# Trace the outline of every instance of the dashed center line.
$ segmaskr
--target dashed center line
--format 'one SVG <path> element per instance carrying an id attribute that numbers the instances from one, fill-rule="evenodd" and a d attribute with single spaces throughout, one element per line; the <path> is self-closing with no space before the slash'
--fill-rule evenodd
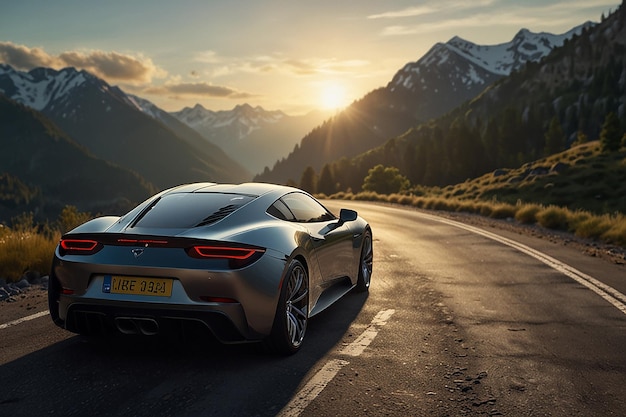
<path id="1" fill-rule="evenodd" d="M 332 359 L 325 364 L 307 383 L 280 412 L 277 417 L 298 417 L 310 403 L 316 398 L 343 367 L 350 363 L 342 359 Z M 392 309 L 380 311 L 372 320 L 370 324 L 358 338 L 338 352 L 340 354 L 353 357 L 360 356 L 377 335 L 381 327 L 385 325 L 389 319 L 396 311 Z"/>

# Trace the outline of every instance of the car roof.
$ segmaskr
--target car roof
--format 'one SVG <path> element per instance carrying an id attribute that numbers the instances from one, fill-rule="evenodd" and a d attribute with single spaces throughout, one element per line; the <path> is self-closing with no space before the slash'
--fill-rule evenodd
<path id="1" fill-rule="evenodd" d="M 261 196 L 270 193 L 284 194 L 289 192 L 298 191 L 302 191 L 295 188 L 281 185 L 267 183 L 253 182 L 248 183 L 236 184 L 201 183 L 188 184 L 173 188 L 166 192 L 166 194 L 173 193 L 199 193 L 206 192 L 225 193 L 240 194 L 254 196 Z"/>

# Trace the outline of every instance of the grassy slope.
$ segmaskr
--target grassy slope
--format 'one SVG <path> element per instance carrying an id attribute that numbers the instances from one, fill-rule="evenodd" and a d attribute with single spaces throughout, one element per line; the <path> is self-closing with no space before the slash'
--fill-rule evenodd
<path id="1" fill-rule="evenodd" d="M 535 203 L 543 205 L 554 205 L 574 210 L 584 210 L 596 214 L 626 213 L 626 149 L 610 154 L 601 154 L 599 141 L 594 141 L 574 147 L 568 150 L 528 164 L 516 169 L 500 170 L 463 183 L 447 187 L 433 193 L 461 199 L 496 201 L 513 204 L 522 203 Z"/>
<path id="2" fill-rule="evenodd" d="M 473 213 L 496 219 L 514 219 L 522 224 L 536 224 L 548 229 L 566 231 L 583 238 L 588 238 L 626 248 L 626 148 L 611 154 L 601 154 L 599 142 L 595 141 L 580 145 L 558 154 L 525 165 L 516 169 L 501 169 L 462 183 L 441 188 L 416 187 L 410 193 L 386 195 L 364 192 L 355 195 L 342 192 L 328 198 L 380 201 L 401 204 L 420 208 L 452 212 Z"/>

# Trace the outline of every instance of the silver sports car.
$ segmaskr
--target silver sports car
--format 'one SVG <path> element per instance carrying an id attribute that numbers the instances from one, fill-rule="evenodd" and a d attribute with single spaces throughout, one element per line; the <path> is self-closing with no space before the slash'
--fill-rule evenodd
<path id="1" fill-rule="evenodd" d="M 310 195 L 296 188 L 260 183 L 234 184 L 196 183 L 168 189 L 148 199 L 122 217 L 100 217 L 83 224 L 63 236 L 55 251 L 49 286 L 49 306 L 52 319 L 59 326 L 73 332 L 87 335 L 115 333 L 153 335 L 171 332 L 210 331 L 220 342 L 227 343 L 261 340 L 277 352 L 288 354 L 298 351 L 304 339 L 308 320 L 352 289 L 362 292 L 368 291 L 372 272 L 373 250 L 371 227 L 354 210 L 342 209 L 338 218 Z"/>

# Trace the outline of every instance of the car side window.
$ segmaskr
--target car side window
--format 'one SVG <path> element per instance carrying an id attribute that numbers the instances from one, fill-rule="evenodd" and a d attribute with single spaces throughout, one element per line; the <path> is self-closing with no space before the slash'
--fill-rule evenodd
<path id="1" fill-rule="evenodd" d="M 289 209 L 281 200 L 277 200 L 268 208 L 267 213 L 279 219 L 289 221 L 293 221 L 295 220 L 294 216 Z"/>
<path id="2" fill-rule="evenodd" d="M 321 222 L 334 220 L 335 216 L 331 213 L 316 200 L 305 194 L 295 192 L 286 195 L 281 198 L 281 200 L 295 217 L 295 221 L 308 223 L 311 222 Z"/>

